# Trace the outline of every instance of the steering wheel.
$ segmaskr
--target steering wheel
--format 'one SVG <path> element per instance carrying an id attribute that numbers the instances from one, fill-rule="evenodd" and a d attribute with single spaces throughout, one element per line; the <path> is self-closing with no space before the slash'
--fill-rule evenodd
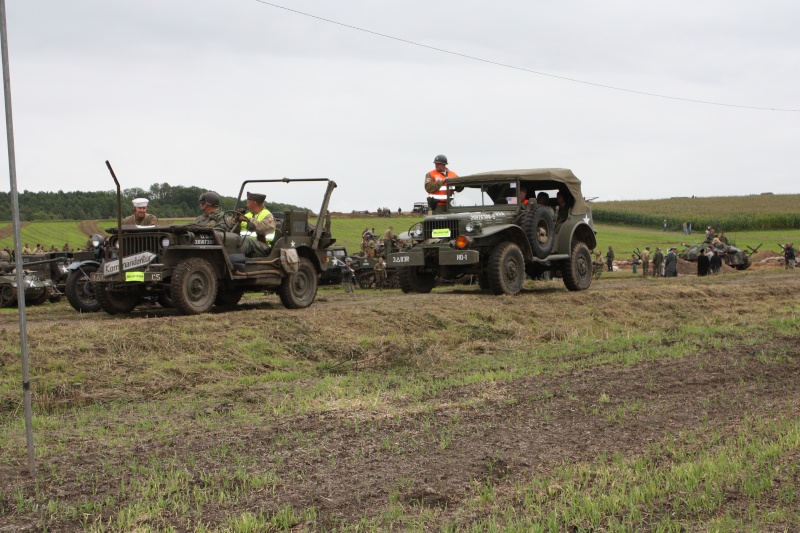
<path id="1" fill-rule="evenodd" d="M 236 211 L 230 210 L 224 212 L 221 220 L 221 224 L 225 227 L 227 232 L 231 232 L 239 223 L 237 220 L 238 214 Z"/>

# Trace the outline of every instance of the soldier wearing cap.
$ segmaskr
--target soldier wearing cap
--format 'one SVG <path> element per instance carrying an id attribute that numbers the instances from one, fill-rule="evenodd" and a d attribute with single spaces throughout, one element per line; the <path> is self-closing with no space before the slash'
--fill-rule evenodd
<path id="1" fill-rule="evenodd" d="M 267 254 L 269 251 L 269 244 L 274 240 L 276 228 L 275 219 L 269 210 L 263 206 L 267 195 L 256 193 L 247 192 L 247 198 L 246 203 L 248 212 L 244 214 L 238 214 L 237 219 L 240 223 L 240 234 L 254 240 L 254 249 L 255 253 Z"/>
<path id="2" fill-rule="evenodd" d="M 132 201 L 134 209 L 134 214 L 127 217 L 123 220 L 122 224 L 125 225 L 150 226 L 157 225 L 157 218 L 154 214 L 147 213 L 147 207 L 149 203 L 149 200 L 145 198 L 137 198 Z"/>

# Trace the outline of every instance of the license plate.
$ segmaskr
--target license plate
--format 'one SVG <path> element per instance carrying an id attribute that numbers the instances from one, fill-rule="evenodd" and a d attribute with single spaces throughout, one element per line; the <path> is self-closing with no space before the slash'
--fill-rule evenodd
<path id="1" fill-rule="evenodd" d="M 435 238 L 443 238 L 450 237 L 451 233 L 449 228 L 442 228 L 440 229 L 436 229 L 432 230 L 432 237 Z"/>

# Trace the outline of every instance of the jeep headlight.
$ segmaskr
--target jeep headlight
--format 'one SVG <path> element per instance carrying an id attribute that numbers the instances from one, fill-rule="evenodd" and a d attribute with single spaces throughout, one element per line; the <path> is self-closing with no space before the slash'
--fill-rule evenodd
<path id="1" fill-rule="evenodd" d="M 103 246 L 105 242 L 105 238 L 101 235 L 97 234 L 93 234 L 91 238 L 91 241 L 94 248 L 99 248 Z"/>
<path id="2" fill-rule="evenodd" d="M 470 221 L 466 223 L 465 227 L 465 231 L 468 233 L 474 233 L 480 230 L 481 226 L 480 222 L 474 221 Z"/>
<path id="3" fill-rule="evenodd" d="M 161 242 L 162 248 L 167 249 L 170 245 L 170 240 L 167 236 L 163 237 Z"/>

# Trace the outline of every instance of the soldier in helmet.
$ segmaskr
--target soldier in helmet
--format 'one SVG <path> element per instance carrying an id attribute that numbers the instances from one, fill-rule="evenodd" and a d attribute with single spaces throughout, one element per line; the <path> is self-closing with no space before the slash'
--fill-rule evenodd
<path id="1" fill-rule="evenodd" d="M 200 209 L 204 212 L 195 219 L 194 224 L 197 225 L 217 228 L 219 225 L 221 230 L 226 228 L 220 227 L 225 225 L 222 223 L 223 217 L 223 212 L 220 208 L 220 197 L 217 192 L 209 191 L 202 194 L 199 198 Z"/>
<path id="2" fill-rule="evenodd" d="M 200 207 L 204 213 L 195 219 L 194 224 L 201 226 L 209 227 L 224 232 L 233 232 L 239 228 L 231 228 L 226 225 L 224 221 L 224 213 L 220 208 L 220 197 L 218 193 L 209 191 L 202 194 L 199 199 Z M 242 237 L 239 246 L 240 251 L 247 256 L 260 255 L 264 255 L 268 253 L 269 249 L 265 242 L 259 242 L 258 240 L 247 237 Z M 273 222 L 273 232 L 274 230 L 274 220 Z"/>
<path id="3" fill-rule="evenodd" d="M 433 210 L 440 209 L 446 205 L 447 198 L 446 193 L 446 188 L 443 183 L 445 179 L 458 177 L 455 172 L 451 171 L 447 168 L 448 161 L 446 156 L 440 154 L 435 157 L 434 161 L 435 169 L 426 174 L 424 183 L 425 189 L 428 192 L 435 203 Z"/>
<path id="4" fill-rule="evenodd" d="M 123 225 L 152 226 L 157 224 L 157 217 L 151 213 L 147 213 L 147 207 L 150 201 L 146 198 L 137 198 L 132 201 L 135 213 L 127 217 L 122 222 Z"/>

